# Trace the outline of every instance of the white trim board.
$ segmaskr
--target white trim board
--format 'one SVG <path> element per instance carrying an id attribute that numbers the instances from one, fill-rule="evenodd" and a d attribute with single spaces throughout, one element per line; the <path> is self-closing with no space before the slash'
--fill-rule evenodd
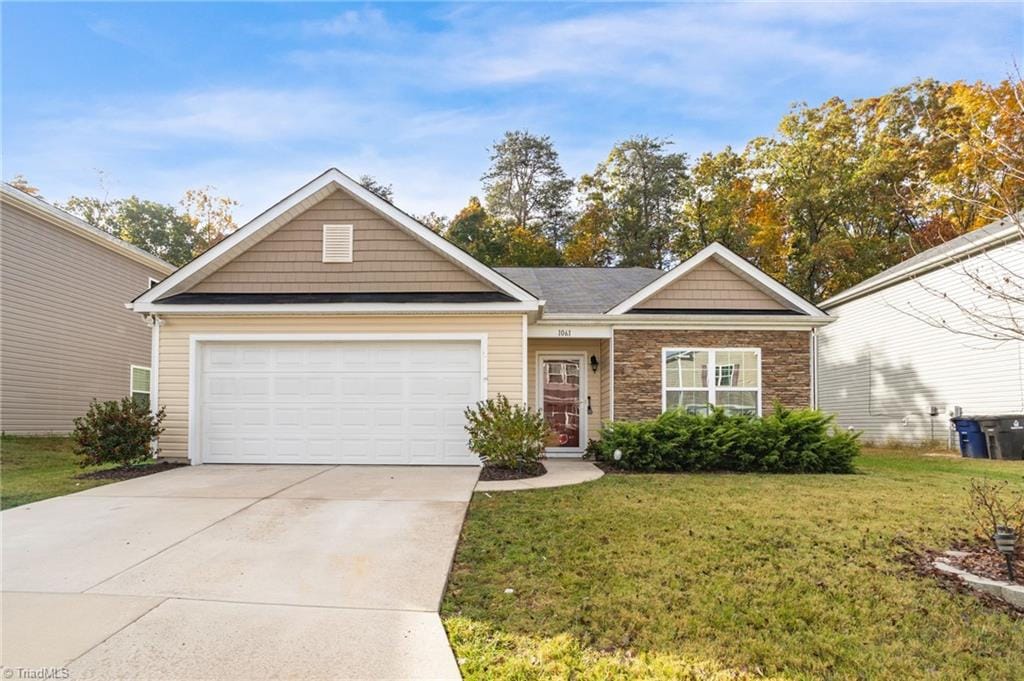
<path id="1" fill-rule="evenodd" d="M 331 303 L 263 304 L 169 304 L 136 302 L 133 306 L 134 311 L 145 313 L 222 314 L 376 314 L 474 314 L 534 312 L 539 308 L 535 302 L 450 303 Z"/>
<path id="2" fill-rule="evenodd" d="M 423 244 L 448 257 L 499 290 L 522 302 L 537 302 L 536 297 L 474 258 L 337 169 L 331 168 L 280 201 L 257 217 L 138 297 L 135 309 L 141 311 L 137 304 L 152 303 L 202 274 L 205 268 L 215 267 L 222 258 L 227 259 L 233 250 L 252 240 L 263 230 L 276 228 L 305 208 L 305 202 L 335 189 L 342 189 L 369 207 L 403 228 Z"/>
<path id="3" fill-rule="evenodd" d="M 480 346 L 480 400 L 488 399 L 488 333 L 401 333 L 395 334 L 373 333 L 198 333 L 189 335 L 188 436 L 188 457 L 191 465 L 202 463 L 199 445 L 201 439 L 200 426 L 197 412 L 199 395 L 199 359 L 200 344 L 223 342 L 358 342 L 458 341 L 478 342 Z"/>
<path id="4" fill-rule="evenodd" d="M 788 303 L 801 312 L 813 316 L 826 316 L 825 313 L 720 243 L 716 242 L 706 247 L 608 311 L 607 315 L 622 315 L 654 294 L 682 277 L 710 258 L 718 258 L 731 269 L 735 270 L 749 278 L 779 299 Z"/>

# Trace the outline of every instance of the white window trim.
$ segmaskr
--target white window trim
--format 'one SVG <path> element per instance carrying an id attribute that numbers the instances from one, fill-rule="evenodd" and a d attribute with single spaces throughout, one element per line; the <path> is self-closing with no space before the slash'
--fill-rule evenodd
<path id="1" fill-rule="evenodd" d="M 150 397 L 152 408 L 152 369 L 150 366 L 140 365 L 130 365 L 130 371 L 129 382 L 130 386 L 129 395 L 133 398 L 135 393 L 143 393 Z M 135 372 L 136 369 L 141 369 L 149 372 L 150 382 L 150 389 L 145 391 L 136 389 L 134 384 Z"/>
<path id="2" fill-rule="evenodd" d="M 586 371 L 588 354 L 584 352 L 537 352 L 535 357 L 536 367 L 536 408 L 543 416 L 544 406 L 543 395 L 544 373 L 544 360 L 578 360 L 580 369 L 579 376 L 579 417 L 580 445 L 576 447 L 545 447 L 545 452 L 551 457 L 565 456 L 576 457 L 586 450 L 589 430 L 589 416 L 586 409 L 589 392 L 588 376 Z"/>
<path id="3" fill-rule="evenodd" d="M 762 354 L 760 348 L 752 347 L 718 347 L 714 348 L 698 347 L 663 347 L 661 355 L 661 382 L 662 414 L 667 410 L 667 391 L 671 389 L 667 386 L 667 357 L 669 353 L 682 352 L 708 352 L 708 363 L 707 388 L 709 404 L 717 406 L 717 394 L 731 392 L 748 392 L 756 390 L 757 396 L 756 402 L 757 410 L 757 416 L 763 416 L 763 397 Z M 715 386 L 714 374 L 717 365 L 716 352 L 755 352 L 757 369 L 757 387 L 723 386 Z M 673 390 L 686 391 L 700 391 L 700 388 L 670 388 Z"/>
<path id="4" fill-rule="evenodd" d="M 322 262 L 327 263 L 352 263 L 354 254 L 354 228 L 353 224 L 323 224 L 322 229 Z M 348 252 L 338 257 L 332 256 L 328 256 L 328 231 L 332 229 L 338 229 L 348 232 Z"/>
<path id="5" fill-rule="evenodd" d="M 152 277 L 148 277 L 148 284 L 147 289 L 151 289 L 152 288 L 156 285 L 160 283 L 161 280 Z"/>

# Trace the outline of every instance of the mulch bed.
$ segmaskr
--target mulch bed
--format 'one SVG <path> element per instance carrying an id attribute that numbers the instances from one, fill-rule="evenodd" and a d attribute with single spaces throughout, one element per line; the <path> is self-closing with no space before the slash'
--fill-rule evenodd
<path id="1" fill-rule="evenodd" d="M 996 550 L 991 544 L 962 542 L 952 548 L 957 551 L 966 552 L 967 556 L 944 556 L 945 560 L 955 566 L 979 576 L 1000 581 L 1007 581 L 1006 562 L 1005 557 Z M 1015 576 L 1014 584 L 1024 584 L 1024 551 L 1018 550 L 1013 561 Z"/>
<path id="2" fill-rule="evenodd" d="M 537 463 L 531 466 L 527 466 L 520 470 L 516 469 L 511 469 L 485 465 L 482 469 L 479 480 L 484 481 L 496 481 L 515 480 L 538 477 L 543 475 L 547 472 L 545 467 L 541 463 Z"/>
<path id="3" fill-rule="evenodd" d="M 154 464 L 146 464 L 93 471 L 76 475 L 76 479 L 126 480 L 145 476 L 189 465 L 181 463 L 159 462 Z"/>
<path id="4" fill-rule="evenodd" d="M 969 556 L 959 560 L 947 555 L 941 550 L 923 549 L 912 544 L 910 540 L 900 537 L 893 542 L 900 550 L 898 559 L 919 576 L 933 579 L 944 589 L 951 593 L 964 594 L 975 597 L 987 607 L 1006 613 L 1015 619 L 1024 621 L 1024 610 L 1019 609 L 1008 602 L 991 594 L 971 588 L 956 575 L 942 571 L 934 566 L 934 562 L 941 558 L 950 564 L 980 576 L 1006 582 L 1005 559 L 992 547 L 976 543 L 963 542 L 955 545 L 952 550 L 971 552 Z M 1018 556 L 1015 564 L 1016 576 L 1015 583 L 1019 583 L 1021 579 L 1019 570 L 1024 569 L 1024 565 Z M 994 569 L 993 560 L 989 552 L 999 557 L 1000 569 Z"/>

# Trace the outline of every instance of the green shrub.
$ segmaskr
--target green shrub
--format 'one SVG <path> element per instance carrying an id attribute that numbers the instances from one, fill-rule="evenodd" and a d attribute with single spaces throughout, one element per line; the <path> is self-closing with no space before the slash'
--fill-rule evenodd
<path id="1" fill-rule="evenodd" d="M 466 429 L 470 437 L 470 448 L 488 465 L 503 468 L 522 470 L 526 466 L 534 464 L 541 458 L 549 432 L 549 426 L 541 414 L 522 405 L 514 405 L 502 394 L 495 399 L 478 402 L 475 408 L 466 408 L 465 413 L 467 421 Z"/>
<path id="2" fill-rule="evenodd" d="M 693 414 L 681 409 L 669 411 L 652 420 L 639 422 L 614 422 L 602 428 L 602 437 L 595 447 L 595 457 L 625 470 L 648 471 L 702 471 L 706 470 L 785 473 L 848 473 L 853 471 L 853 459 L 859 453 L 858 434 L 841 430 L 832 425 L 833 417 L 812 409 L 789 410 L 777 405 L 773 413 L 762 418 L 745 415 L 729 415 L 719 408 L 706 415 Z M 617 450 L 621 451 L 621 459 L 616 461 L 613 454 Z"/>
<path id="3" fill-rule="evenodd" d="M 154 416 L 148 407 L 129 397 L 119 400 L 100 402 L 94 399 L 85 415 L 74 420 L 75 427 L 72 436 L 75 453 L 82 457 L 81 465 L 85 467 L 107 464 L 117 464 L 124 466 L 143 462 L 152 456 L 151 442 L 164 430 L 161 426 L 165 409 L 161 409 Z"/>

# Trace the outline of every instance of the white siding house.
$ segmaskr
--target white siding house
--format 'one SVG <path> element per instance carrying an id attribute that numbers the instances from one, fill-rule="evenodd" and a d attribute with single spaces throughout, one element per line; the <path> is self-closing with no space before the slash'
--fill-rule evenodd
<path id="1" fill-rule="evenodd" d="M 935 441 L 955 447 L 956 439 L 950 437 L 949 416 L 957 406 L 966 414 L 1024 414 L 1024 342 L 1017 340 L 992 341 L 960 308 L 964 307 L 989 310 L 994 314 L 1024 320 L 1024 305 L 994 300 L 984 295 L 971 275 L 990 281 L 1011 281 L 1006 287 L 1024 283 L 1024 244 L 1019 227 L 1009 220 L 997 222 L 924 252 L 823 302 L 820 307 L 837 319 L 817 332 L 817 396 L 820 409 L 836 414 L 839 425 L 863 431 L 864 441 L 920 443 Z M 942 322 L 955 330 L 977 332 L 976 337 L 941 328 Z"/>

